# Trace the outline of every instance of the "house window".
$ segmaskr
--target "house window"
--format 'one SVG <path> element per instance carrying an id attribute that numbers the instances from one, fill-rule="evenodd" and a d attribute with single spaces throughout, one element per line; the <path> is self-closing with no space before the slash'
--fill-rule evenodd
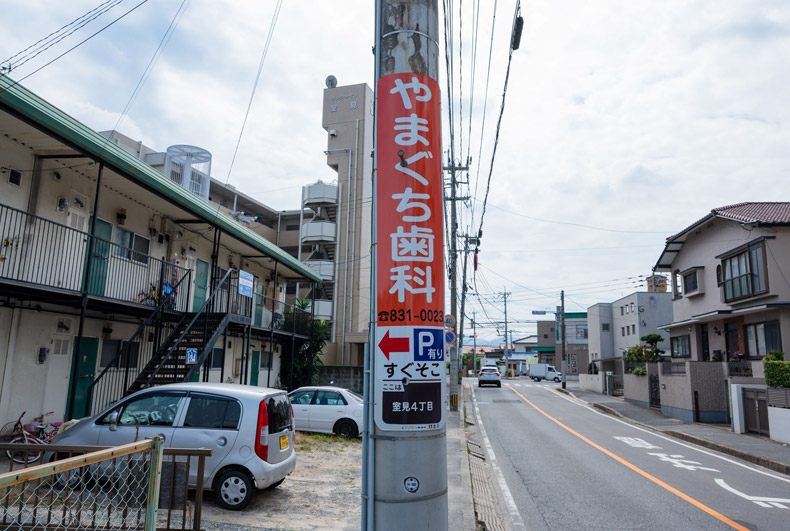
<path id="1" fill-rule="evenodd" d="M 672 357 L 690 357 L 690 344 L 689 335 L 683 335 L 685 336 L 671 337 L 671 353 Z"/>
<path id="2" fill-rule="evenodd" d="M 624 307 L 622 306 L 620 306 L 620 311 L 622 317 L 624 314 Z"/>
<path id="3" fill-rule="evenodd" d="M 767 275 L 765 265 L 763 242 L 759 242 L 750 246 L 745 250 L 722 260 L 722 268 L 723 272 L 722 283 L 726 302 L 732 301 L 767 291 Z"/>
<path id="4" fill-rule="evenodd" d="M 630 310 L 628 305 L 626 305 L 625 308 L 625 314 L 629 314 L 629 312 Z"/>
<path id="5" fill-rule="evenodd" d="M 223 348 L 219 347 L 215 347 L 212 352 L 211 357 L 211 362 L 210 369 L 222 369 L 224 362 L 225 353 Z"/>
<path id="6" fill-rule="evenodd" d="M 776 321 L 763 323 L 746 325 L 744 326 L 747 339 L 747 355 L 750 357 L 759 357 L 767 354 L 774 350 L 781 350 L 779 334 L 779 323 Z"/>
<path id="7" fill-rule="evenodd" d="M 607 332 L 610 330 L 610 324 L 608 323 L 602 323 L 601 328 L 602 326 L 602 331 Z"/>
<path id="8" fill-rule="evenodd" d="M 113 255 L 148 265 L 148 257 L 150 245 L 150 240 L 140 235 L 124 229 L 120 227 L 116 227 L 113 242 Z"/>
<path id="9" fill-rule="evenodd" d="M 673 298 L 678 299 L 676 298 L 681 298 L 683 294 L 683 290 L 681 286 L 681 278 L 680 274 L 678 270 L 673 270 L 672 275 Z"/>
<path id="10" fill-rule="evenodd" d="M 621 327 L 621 334 L 624 338 L 625 334 L 625 327 Z"/>
<path id="11" fill-rule="evenodd" d="M 9 184 L 17 186 L 21 186 L 21 172 L 10 168 L 8 168 L 9 175 L 8 180 Z"/>
<path id="12" fill-rule="evenodd" d="M 633 313 L 635 310 L 635 305 L 632 301 L 632 303 L 630 303 L 630 311 Z"/>
<path id="13" fill-rule="evenodd" d="M 696 270 L 683 275 L 683 288 L 684 292 L 688 293 L 693 292 L 698 290 L 698 285 L 697 272 Z"/>
<path id="14" fill-rule="evenodd" d="M 298 231 L 300 227 L 298 224 L 286 224 L 285 229 L 287 231 Z"/>
<path id="15" fill-rule="evenodd" d="M 635 327 L 635 325 L 631 325 L 631 332 L 632 334 L 636 334 Z"/>

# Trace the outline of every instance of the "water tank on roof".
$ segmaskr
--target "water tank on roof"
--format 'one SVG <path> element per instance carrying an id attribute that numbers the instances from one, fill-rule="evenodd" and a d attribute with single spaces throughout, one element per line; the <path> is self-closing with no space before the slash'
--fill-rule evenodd
<path id="1" fill-rule="evenodd" d="M 211 167 L 211 153 L 203 148 L 189 145 L 174 145 L 167 148 L 164 172 L 167 177 L 207 201 L 209 196 L 210 175 Z"/>

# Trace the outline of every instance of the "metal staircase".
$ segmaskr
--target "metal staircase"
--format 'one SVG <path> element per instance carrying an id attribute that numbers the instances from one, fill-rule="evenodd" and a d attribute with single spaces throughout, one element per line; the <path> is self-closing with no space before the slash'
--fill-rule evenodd
<path id="1" fill-rule="evenodd" d="M 236 270 L 230 269 L 216 285 L 197 312 L 180 311 L 172 308 L 172 293 L 162 298 L 155 310 L 141 325 L 89 387 L 85 416 L 94 414 L 125 396 L 141 389 L 172 383 L 192 380 L 212 352 L 214 345 L 226 329 L 236 313 L 249 317 L 252 310 L 251 302 L 242 304 L 234 295 L 233 288 L 238 279 Z M 187 364 L 187 349 L 195 349 L 197 353 L 195 363 Z"/>

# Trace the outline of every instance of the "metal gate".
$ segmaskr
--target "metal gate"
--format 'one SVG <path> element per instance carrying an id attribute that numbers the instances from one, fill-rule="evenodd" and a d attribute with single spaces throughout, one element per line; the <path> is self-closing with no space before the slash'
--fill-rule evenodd
<path id="1" fill-rule="evenodd" d="M 649 374 L 649 395 L 650 407 L 657 408 L 661 408 L 659 374 Z"/>
<path id="2" fill-rule="evenodd" d="M 769 435 L 768 413 L 767 406 L 767 391 L 764 389 L 748 389 L 743 389 L 743 402 L 745 425 L 747 431 L 764 435 Z"/>

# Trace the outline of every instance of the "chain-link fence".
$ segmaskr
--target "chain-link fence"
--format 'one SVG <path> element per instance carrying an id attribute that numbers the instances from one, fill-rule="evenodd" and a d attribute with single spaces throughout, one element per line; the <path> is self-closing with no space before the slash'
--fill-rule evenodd
<path id="1" fill-rule="evenodd" d="M 56 530 L 89 529 L 114 530 L 139 529 L 154 530 L 156 524 L 163 451 L 161 438 L 155 438 L 63 459 L 58 454 L 47 454 L 43 464 L 0 475 L 0 529 L 39 529 Z"/>

